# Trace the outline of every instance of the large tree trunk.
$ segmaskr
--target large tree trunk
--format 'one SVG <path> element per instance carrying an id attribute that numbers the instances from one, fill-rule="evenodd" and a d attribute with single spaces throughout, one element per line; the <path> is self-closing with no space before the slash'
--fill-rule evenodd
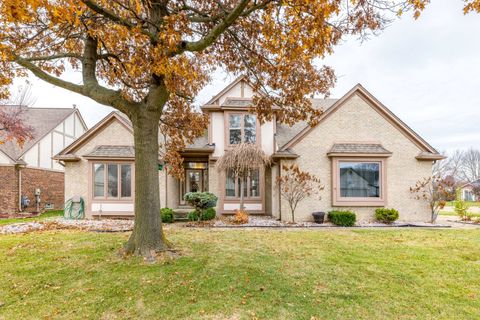
<path id="1" fill-rule="evenodd" d="M 169 246 L 162 229 L 162 224 L 160 214 L 159 179 L 158 176 L 158 152 L 159 148 L 158 139 L 159 122 L 161 111 L 150 111 L 146 110 L 136 110 L 131 119 L 134 130 L 135 160 L 135 222 L 134 229 L 125 247 L 127 253 L 143 256 L 147 258 L 154 258 L 157 252 L 165 251 Z"/>

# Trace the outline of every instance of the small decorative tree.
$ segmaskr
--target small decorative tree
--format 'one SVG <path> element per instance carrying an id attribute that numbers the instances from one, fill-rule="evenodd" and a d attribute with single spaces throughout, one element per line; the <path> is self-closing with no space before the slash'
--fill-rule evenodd
<path id="1" fill-rule="evenodd" d="M 234 179 L 240 179 L 240 211 L 244 211 L 244 187 L 245 179 L 251 175 L 252 171 L 259 168 L 270 164 L 270 159 L 257 144 L 241 143 L 231 149 L 226 151 L 223 156 L 221 156 L 217 162 L 217 170 L 226 172 L 230 170 L 233 171 Z"/>
<path id="2" fill-rule="evenodd" d="M 203 215 L 207 209 L 215 207 L 217 203 L 218 197 L 212 193 L 208 192 L 189 192 L 184 195 L 184 200 L 188 203 L 193 206 L 198 214 L 198 221 L 203 220 Z"/>
<path id="3" fill-rule="evenodd" d="M 289 166 L 283 165 L 282 167 L 284 174 L 281 176 L 277 177 L 276 183 L 280 190 L 280 194 L 289 204 L 293 222 L 295 222 L 295 211 L 299 202 L 308 197 L 317 195 L 321 198 L 319 195 L 324 188 L 319 178 L 307 172 L 301 171 L 297 165 L 293 164 Z"/>
<path id="4" fill-rule="evenodd" d="M 439 177 L 439 176 L 430 177 L 424 178 L 416 182 L 415 186 L 410 187 L 410 192 L 414 195 L 414 199 L 426 201 L 429 205 L 431 212 L 431 222 L 435 223 L 442 205 L 446 199 L 450 198 L 452 194 L 453 190 L 453 184 L 449 181 Z"/>
<path id="5" fill-rule="evenodd" d="M 460 218 L 462 220 L 466 221 L 471 220 L 472 216 L 468 211 L 469 207 L 467 203 L 463 199 L 461 195 L 461 189 L 458 189 L 456 193 L 456 198 L 455 202 L 454 209 L 456 213 Z"/>

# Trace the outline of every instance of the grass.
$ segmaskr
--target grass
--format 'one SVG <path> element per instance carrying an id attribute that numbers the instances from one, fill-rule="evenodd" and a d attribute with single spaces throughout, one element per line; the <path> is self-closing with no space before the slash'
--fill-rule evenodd
<path id="1" fill-rule="evenodd" d="M 181 258 L 166 264 L 148 265 L 135 258 L 125 260 L 117 255 L 118 248 L 127 240 L 128 234 L 90 233 L 75 231 L 52 231 L 0 236 L 0 303 L 0 319 L 454 319 L 480 319 L 480 230 L 399 229 L 379 230 L 361 230 L 355 229 L 314 231 L 302 230 L 197 230 L 173 227 L 168 229 L 168 238 L 184 253 Z"/>
<path id="2" fill-rule="evenodd" d="M 456 212 L 452 211 L 441 211 L 440 210 L 439 215 L 446 216 L 458 216 Z M 471 213 L 472 215 L 472 217 L 480 217 L 480 213 Z"/>
<path id="3" fill-rule="evenodd" d="M 39 216 L 33 217 L 20 218 L 16 218 L 0 219 L 0 226 L 3 225 L 11 224 L 16 223 L 20 223 L 34 221 L 39 221 L 44 219 L 63 215 L 63 210 L 54 210 L 50 211 L 47 211 L 43 213 Z"/>
<path id="4" fill-rule="evenodd" d="M 478 201 L 465 201 L 466 204 L 471 207 L 473 206 L 477 207 L 480 206 L 480 202 Z M 446 206 L 450 206 L 454 207 L 455 205 L 455 201 L 450 201 L 446 203 Z"/>

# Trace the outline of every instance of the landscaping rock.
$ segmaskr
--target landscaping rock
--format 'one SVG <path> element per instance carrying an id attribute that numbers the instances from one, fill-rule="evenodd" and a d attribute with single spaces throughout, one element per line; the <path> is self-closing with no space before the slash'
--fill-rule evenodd
<path id="1" fill-rule="evenodd" d="M 60 219 L 55 219 L 38 222 L 18 223 L 7 225 L 0 227 L 0 234 L 12 234 L 23 233 L 40 230 L 70 229 L 100 232 L 124 232 L 133 230 L 134 222 L 133 220 L 114 220 L 110 219 L 98 220 L 70 220 L 59 218 Z"/>

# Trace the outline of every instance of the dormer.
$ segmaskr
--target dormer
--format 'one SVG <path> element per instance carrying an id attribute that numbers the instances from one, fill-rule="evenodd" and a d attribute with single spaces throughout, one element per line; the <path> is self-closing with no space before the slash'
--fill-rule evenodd
<path id="1" fill-rule="evenodd" d="M 220 157 L 226 150 L 242 142 L 257 143 L 268 156 L 274 153 L 274 136 L 275 130 L 274 121 L 269 121 L 261 124 L 254 113 L 249 112 L 253 102 L 254 91 L 252 86 L 245 76 L 241 76 L 227 86 L 201 107 L 202 111 L 208 114 L 210 118 L 209 129 L 209 144 L 215 144 L 214 158 Z"/>

